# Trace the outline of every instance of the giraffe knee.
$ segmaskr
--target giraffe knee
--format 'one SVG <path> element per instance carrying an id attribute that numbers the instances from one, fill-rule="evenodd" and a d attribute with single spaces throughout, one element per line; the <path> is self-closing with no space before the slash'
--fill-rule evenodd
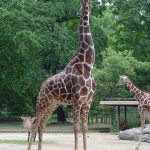
<path id="1" fill-rule="evenodd" d="M 32 138 L 34 136 L 35 136 L 38 131 L 38 127 L 34 126 L 32 126 L 31 131 Z"/>
<path id="2" fill-rule="evenodd" d="M 76 126 L 75 124 L 74 128 L 74 132 L 79 132 L 80 130 L 80 126 Z"/>
<path id="3" fill-rule="evenodd" d="M 86 125 L 82 127 L 82 131 L 84 132 L 88 132 L 88 126 Z"/>

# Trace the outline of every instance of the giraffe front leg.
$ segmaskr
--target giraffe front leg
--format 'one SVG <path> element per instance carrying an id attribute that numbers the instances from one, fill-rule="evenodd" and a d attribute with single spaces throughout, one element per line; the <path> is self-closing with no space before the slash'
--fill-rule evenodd
<path id="1" fill-rule="evenodd" d="M 39 139 L 38 146 L 38 150 L 41 150 L 42 148 L 43 134 L 43 128 L 44 130 L 43 124 L 38 127 Z"/>
<path id="2" fill-rule="evenodd" d="M 73 111 L 74 125 L 74 129 L 75 143 L 75 148 L 73 149 L 78 150 L 78 134 L 80 130 L 80 123 L 79 125 L 80 119 L 80 113 L 81 107 L 79 106 L 73 106 Z"/>
<path id="3" fill-rule="evenodd" d="M 141 144 L 143 132 L 145 124 L 145 115 L 143 110 L 140 114 L 142 115 L 140 115 L 141 123 L 141 129 L 139 137 L 139 141 L 138 144 L 135 149 L 139 149 L 139 148 Z"/>
<path id="4" fill-rule="evenodd" d="M 83 104 L 82 109 L 82 122 L 83 136 L 83 144 L 84 150 L 87 150 L 87 139 L 88 125 L 88 113 L 90 108 L 91 100 L 90 101 L 90 102 Z"/>
<path id="5" fill-rule="evenodd" d="M 82 110 L 82 123 L 83 137 L 83 144 L 84 150 L 87 150 L 87 139 L 88 125 L 87 126 L 88 118 L 87 120 L 88 117 L 88 113 L 87 115 L 88 112 L 84 110 Z"/>

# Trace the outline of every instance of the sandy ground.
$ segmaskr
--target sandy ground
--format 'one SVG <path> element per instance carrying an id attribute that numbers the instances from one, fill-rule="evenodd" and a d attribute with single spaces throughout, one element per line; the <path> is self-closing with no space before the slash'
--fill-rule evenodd
<path id="1" fill-rule="evenodd" d="M 88 136 L 88 150 L 134 150 L 135 146 L 136 146 L 137 142 L 132 141 L 118 140 L 118 139 L 117 135 L 115 135 L 108 133 L 109 134 L 103 133 L 89 133 Z M 60 134 L 52 133 L 44 133 L 44 141 L 49 142 L 43 144 L 43 150 L 73 150 L 74 148 L 74 135 L 70 133 L 58 133 Z M 8 141 L 15 140 L 26 140 L 27 138 L 27 134 L 25 133 L 0 133 L 0 141 L 5 140 L 10 140 Z M 27 145 L 23 144 L 16 144 L 0 143 L 0 150 L 27 150 Z M 140 150 L 150 150 L 150 144 L 148 143 L 142 143 L 141 148 Z M 79 138 L 79 150 L 83 150 L 82 141 L 82 135 L 80 135 Z M 33 144 L 35 145 L 32 145 L 32 150 L 37 150 L 37 145 Z"/>

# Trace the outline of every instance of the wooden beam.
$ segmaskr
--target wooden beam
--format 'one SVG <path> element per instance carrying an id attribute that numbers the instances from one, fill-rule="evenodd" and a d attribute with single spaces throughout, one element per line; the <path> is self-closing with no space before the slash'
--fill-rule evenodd
<path id="1" fill-rule="evenodd" d="M 124 106 L 124 118 L 125 122 L 124 123 L 126 129 L 127 127 L 127 106 Z"/>
<path id="2" fill-rule="evenodd" d="M 108 99 L 104 99 L 104 101 L 100 101 L 101 106 L 102 105 L 109 106 L 116 106 L 116 122 L 118 133 L 121 129 L 120 128 L 120 107 L 123 106 L 124 106 L 124 113 L 125 125 L 126 128 L 127 124 L 127 106 L 137 107 L 139 104 L 138 100 L 137 102 L 136 99 L 132 98 L 106 98 Z"/>
<path id="3" fill-rule="evenodd" d="M 120 106 L 117 106 L 116 109 L 116 117 L 117 129 L 119 133 L 120 130 Z"/>
<path id="4" fill-rule="evenodd" d="M 137 101 L 100 101 L 101 106 L 102 105 L 115 106 L 138 106 L 139 104 L 139 102 Z"/>
<path id="5" fill-rule="evenodd" d="M 136 99 L 134 98 L 106 98 L 102 101 L 136 101 Z"/>

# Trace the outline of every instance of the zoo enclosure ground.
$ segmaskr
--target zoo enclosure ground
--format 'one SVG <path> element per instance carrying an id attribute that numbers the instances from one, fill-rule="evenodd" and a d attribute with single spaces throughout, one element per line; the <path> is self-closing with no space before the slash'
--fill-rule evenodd
<path id="1" fill-rule="evenodd" d="M 134 150 L 135 147 L 137 143 L 138 142 L 132 141 L 118 140 L 118 136 L 114 134 L 106 133 L 89 133 L 88 136 L 88 149 L 91 150 Z M 43 149 L 46 150 L 52 149 L 55 150 L 60 150 L 58 149 L 65 150 L 73 150 L 74 146 L 74 137 L 73 133 L 44 133 L 44 138 Z M 0 150 L 26 150 L 27 148 L 27 143 L 28 145 L 27 141 L 26 143 L 27 135 L 26 133 L 0 133 Z M 149 150 L 150 148 L 150 144 L 146 143 L 142 143 L 141 148 L 141 150 Z M 83 149 L 82 144 L 82 134 L 80 134 L 79 139 L 79 145 L 80 149 L 78 150 L 82 150 Z M 37 148 L 37 142 L 33 144 L 32 150 L 36 150 Z"/>

